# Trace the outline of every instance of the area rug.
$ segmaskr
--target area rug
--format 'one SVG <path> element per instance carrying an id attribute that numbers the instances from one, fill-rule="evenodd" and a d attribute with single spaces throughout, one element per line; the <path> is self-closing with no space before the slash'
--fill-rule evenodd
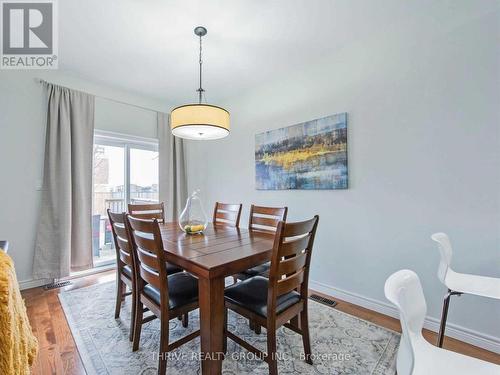
<path id="1" fill-rule="evenodd" d="M 399 334 L 311 300 L 309 306 L 310 331 L 314 365 L 308 365 L 303 360 L 303 349 L 301 336 L 286 328 L 280 328 L 277 335 L 279 359 L 279 374 L 366 374 L 395 374 L 395 361 L 399 340 Z M 74 290 L 62 292 L 59 297 L 82 360 L 88 375 L 100 374 L 139 375 L 156 374 L 159 342 L 159 320 L 153 320 L 143 326 L 139 351 L 132 352 L 129 337 L 130 301 L 125 302 L 119 319 L 114 320 L 115 290 L 114 281 Z M 250 374 L 268 374 L 268 365 L 228 339 L 228 352 L 223 364 L 223 374 L 231 375 Z M 168 354 L 168 374 L 188 375 L 201 373 L 199 360 L 200 342 L 198 338 Z M 266 339 L 265 328 L 259 336 L 250 330 L 247 320 L 231 312 L 228 318 L 228 329 L 260 349 L 266 352 Z M 189 314 L 189 328 L 184 328 L 176 318 L 170 321 L 170 338 L 171 342 L 199 328 L 199 316 L 197 310 Z"/>

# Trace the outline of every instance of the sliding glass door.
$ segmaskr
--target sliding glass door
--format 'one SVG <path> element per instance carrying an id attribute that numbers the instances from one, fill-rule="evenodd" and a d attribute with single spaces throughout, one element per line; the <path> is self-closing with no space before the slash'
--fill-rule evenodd
<path id="1" fill-rule="evenodd" d="M 159 198 L 158 193 L 159 170 L 158 161 L 158 150 L 144 149 L 130 147 L 129 154 L 130 175 L 129 192 L 128 196 L 131 203 L 145 203 L 158 202 Z"/>
<path id="2" fill-rule="evenodd" d="M 107 208 L 115 212 L 121 212 L 125 206 L 125 157 L 126 153 L 124 147 L 94 142 L 93 173 L 93 183 L 92 240 L 92 247 L 94 262 L 95 266 L 101 265 L 105 262 L 109 262 L 115 259 L 114 244 L 107 217 Z"/>
<path id="3" fill-rule="evenodd" d="M 128 137 L 109 133 L 99 132 L 94 136 L 93 181 L 93 212 L 92 217 L 94 266 L 100 266 L 112 263 L 116 259 L 111 229 L 107 215 L 108 208 L 114 212 L 126 212 L 128 203 L 149 203 L 158 202 L 158 147 L 156 141 L 133 137 Z"/>

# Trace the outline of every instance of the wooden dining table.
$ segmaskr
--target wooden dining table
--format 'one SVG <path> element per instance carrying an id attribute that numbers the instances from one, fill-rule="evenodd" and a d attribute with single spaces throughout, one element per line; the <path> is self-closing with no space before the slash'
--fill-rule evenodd
<path id="1" fill-rule="evenodd" d="M 176 264 L 199 279 L 199 297 L 201 350 L 200 354 L 202 374 L 209 375 L 221 374 L 223 357 L 224 301 L 225 278 L 252 267 L 270 261 L 274 238 L 273 234 L 253 231 L 221 225 L 214 225 L 210 224 L 202 234 L 191 235 L 183 232 L 176 222 L 160 224 L 161 234 L 167 261 Z"/>

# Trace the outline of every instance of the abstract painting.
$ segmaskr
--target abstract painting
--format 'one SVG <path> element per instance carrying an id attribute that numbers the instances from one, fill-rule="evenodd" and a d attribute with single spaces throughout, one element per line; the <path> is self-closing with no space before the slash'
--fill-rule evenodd
<path id="1" fill-rule="evenodd" d="M 328 189 L 348 189 L 347 138 L 347 113 L 341 113 L 279 129 L 256 134 L 255 141 L 256 189 L 261 190 L 276 190 L 299 189 L 311 190 Z"/>

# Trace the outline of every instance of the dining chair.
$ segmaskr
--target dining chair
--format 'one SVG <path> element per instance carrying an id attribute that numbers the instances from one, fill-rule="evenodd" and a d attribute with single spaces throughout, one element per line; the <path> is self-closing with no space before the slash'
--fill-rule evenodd
<path id="1" fill-rule="evenodd" d="M 161 203 L 145 204 L 128 204 L 128 211 L 130 215 L 136 218 L 145 219 L 156 219 L 160 222 L 165 222 L 165 213 L 164 204 L 162 201 Z"/>
<path id="2" fill-rule="evenodd" d="M 129 214 L 135 218 L 143 219 L 147 219 L 151 220 L 156 219 L 160 222 L 165 222 L 165 218 L 164 203 L 162 202 L 157 204 L 129 204 L 128 206 Z M 181 268 L 173 264 L 167 264 L 167 273 L 171 274 L 184 271 Z"/>
<path id="3" fill-rule="evenodd" d="M 227 351 L 227 338 L 231 339 L 252 353 L 257 354 L 268 363 L 270 375 L 278 374 L 277 356 L 276 331 L 282 325 L 302 335 L 306 363 L 312 364 L 308 318 L 308 289 L 309 269 L 314 240 L 319 219 L 316 215 L 311 219 L 303 222 L 289 223 L 279 221 L 273 246 L 270 272 L 268 278 L 259 275 L 229 286 L 225 291 L 225 322 L 224 351 Z M 227 320 L 228 308 L 266 328 L 267 332 L 267 353 L 262 352 L 234 334 L 227 330 Z M 293 324 L 295 318 L 300 316 L 300 324 Z"/>
<path id="4" fill-rule="evenodd" d="M 288 209 L 287 207 L 269 207 L 257 206 L 252 204 L 250 209 L 249 226 L 249 231 L 254 231 L 270 233 L 276 233 L 277 226 L 280 221 L 286 221 Z M 259 275 L 267 276 L 269 274 L 270 262 L 268 262 L 263 264 L 256 266 L 241 272 L 233 276 L 235 282 L 238 280 L 244 280 Z"/>
<path id="5" fill-rule="evenodd" d="M 444 233 L 436 233 L 431 236 L 432 240 L 437 243 L 440 254 L 440 261 L 438 269 L 438 279 L 446 286 L 448 290 L 444 298 L 440 326 L 437 343 L 437 347 L 442 347 L 444 338 L 449 305 L 451 296 L 456 295 L 469 294 L 496 299 L 500 300 L 500 278 L 496 278 L 455 272 L 450 267 L 452 255 L 452 248 L 450 238 Z"/>
<path id="6" fill-rule="evenodd" d="M 242 204 L 231 204 L 216 202 L 215 204 L 213 216 L 213 225 L 226 225 L 238 228 L 242 209 Z"/>
<path id="7" fill-rule="evenodd" d="M 171 319 L 181 316 L 198 308 L 198 279 L 185 272 L 180 272 L 168 275 L 164 248 L 157 219 L 150 220 L 140 219 L 127 215 L 134 250 L 137 256 L 138 263 L 137 296 L 135 306 L 136 315 L 133 339 L 133 351 L 138 351 L 142 325 L 156 318 L 160 318 L 160 340 L 158 374 L 165 375 L 167 366 L 167 353 L 199 336 L 199 330 L 187 335 L 173 343 L 169 343 L 169 323 Z M 144 304 L 152 314 L 144 319 Z"/>
<path id="8" fill-rule="evenodd" d="M 130 238 L 130 233 L 126 224 L 126 213 L 113 213 L 109 208 L 107 212 L 112 231 L 113 238 L 115 246 L 116 258 L 116 264 L 117 288 L 115 310 L 115 319 L 119 319 L 122 303 L 126 296 L 132 295 L 132 302 L 129 340 L 132 341 L 135 322 L 135 295 L 137 278 L 136 277 L 135 255 Z M 130 291 L 126 292 L 127 286 Z"/>
<path id="9" fill-rule="evenodd" d="M 128 209 L 130 215 L 136 218 L 145 219 L 150 219 L 148 220 L 156 219 L 160 222 L 165 222 L 165 217 L 164 202 L 159 203 L 147 204 L 128 204 Z M 183 271 L 183 269 L 172 264 L 167 264 L 167 273 L 170 274 Z M 186 315 L 178 317 L 178 320 L 182 321 L 183 327 L 188 327 L 189 318 L 187 313 Z"/>
<path id="10" fill-rule="evenodd" d="M 431 344 L 423 337 L 422 330 L 427 308 L 425 299 L 420 281 L 416 273 L 410 270 L 400 270 L 389 277 L 386 281 L 384 289 L 387 299 L 395 305 L 399 311 L 402 330 L 402 335 L 397 356 L 397 375 L 441 375 L 445 374 L 462 375 L 491 375 L 500 373 L 500 366 L 440 348 Z"/>
<path id="11" fill-rule="evenodd" d="M 270 233 L 275 234 L 279 221 L 286 221 L 288 209 L 288 207 L 273 207 L 257 206 L 252 204 L 250 209 L 249 226 L 249 230 L 252 231 Z M 258 275 L 268 277 L 270 268 L 270 262 L 266 262 L 266 263 L 258 265 L 233 275 L 233 283 L 235 283 L 239 280 L 245 280 Z M 254 330 L 256 334 L 261 334 L 261 327 L 250 319 L 249 324 L 250 329 Z"/>

